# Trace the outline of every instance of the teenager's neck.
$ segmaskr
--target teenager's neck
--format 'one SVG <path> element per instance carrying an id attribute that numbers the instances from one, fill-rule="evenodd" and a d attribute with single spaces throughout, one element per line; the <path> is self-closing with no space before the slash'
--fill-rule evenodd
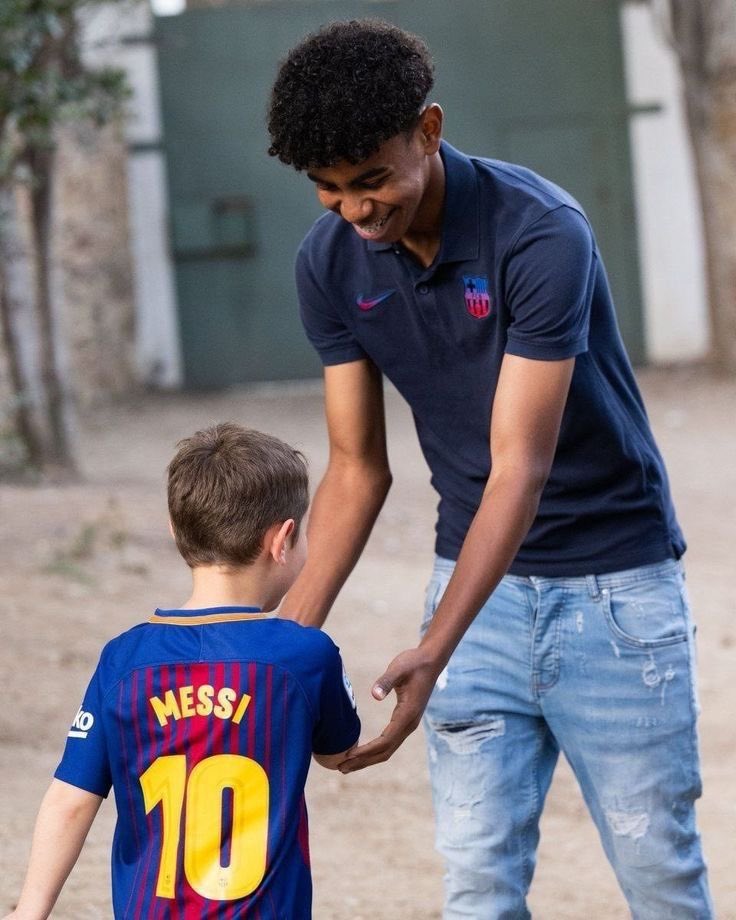
<path id="1" fill-rule="evenodd" d="M 225 606 L 242 606 L 255 607 L 260 610 L 273 608 L 273 588 L 257 563 L 253 565 L 237 568 L 221 565 L 199 566 L 192 569 L 192 592 L 190 598 L 182 605 L 181 609 L 198 609 Z"/>
<path id="2" fill-rule="evenodd" d="M 426 268 L 430 266 L 436 257 L 441 244 L 442 224 L 444 209 L 445 185 L 445 174 L 444 165 L 439 151 L 432 156 L 429 164 L 430 174 L 425 193 L 413 222 L 401 240 L 402 245 L 417 258 L 420 263 Z"/>

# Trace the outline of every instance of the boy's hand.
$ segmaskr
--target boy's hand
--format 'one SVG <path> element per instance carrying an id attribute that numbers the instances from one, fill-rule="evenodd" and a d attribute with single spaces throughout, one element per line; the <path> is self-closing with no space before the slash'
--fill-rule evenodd
<path id="1" fill-rule="evenodd" d="M 379 701 L 385 699 L 392 689 L 396 691 L 397 700 L 390 721 L 378 738 L 355 748 L 339 766 L 340 771 L 345 774 L 388 760 L 408 736 L 417 728 L 438 676 L 441 670 L 421 647 L 401 652 L 390 664 L 385 672 L 375 683 L 372 689 L 372 696 Z"/>

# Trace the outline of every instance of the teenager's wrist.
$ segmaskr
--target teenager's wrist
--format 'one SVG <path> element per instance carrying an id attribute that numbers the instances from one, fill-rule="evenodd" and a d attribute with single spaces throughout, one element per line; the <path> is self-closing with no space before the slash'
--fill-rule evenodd
<path id="1" fill-rule="evenodd" d="M 435 672 L 438 677 L 447 664 L 457 643 L 451 642 L 437 633 L 433 636 L 430 625 L 430 629 L 420 641 L 417 649 L 422 655 L 424 666 L 428 669 Z"/>

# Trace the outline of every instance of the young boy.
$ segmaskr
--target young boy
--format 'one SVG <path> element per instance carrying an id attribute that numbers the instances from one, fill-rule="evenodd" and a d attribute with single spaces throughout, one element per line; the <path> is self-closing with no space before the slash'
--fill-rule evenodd
<path id="1" fill-rule="evenodd" d="M 304 789 L 311 753 L 322 766 L 335 769 L 359 737 L 360 725 L 352 692 L 335 645 L 324 633 L 286 620 L 267 618 L 300 572 L 307 553 L 302 519 L 308 506 L 308 478 L 303 455 L 276 438 L 231 424 L 219 424 L 182 441 L 168 469 L 168 499 L 172 531 L 181 554 L 192 570 L 193 588 L 190 599 L 178 609 L 157 609 L 151 619 L 114 639 L 105 648 L 68 735 L 65 752 L 39 812 L 26 880 L 14 919 L 47 918 L 79 853 L 103 797 L 114 787 L 118 816 L 112 851 L 113 910 L 116 918 L 188 917 L 298 920 L 311 917 L 311 884 Z"/>

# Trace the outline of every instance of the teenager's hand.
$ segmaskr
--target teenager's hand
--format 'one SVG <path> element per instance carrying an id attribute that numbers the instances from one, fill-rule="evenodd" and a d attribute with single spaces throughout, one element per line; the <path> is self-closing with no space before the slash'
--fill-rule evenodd
<path id="1" fill-rule="evenodd" d="M 345 774 L 388 760 L 408 736 L 417 728 L 438 676 L 441 670 L 422 648 L 415 648 L 400 653 L 390 664 L 385 672 L 375 683 L 372 689 L 372 695 L 377 700 L 384 700 L 393 689 L 396 693 L 397 700 L 390 721 L 379 737 L 354 749 L 338 768 Z"/>

